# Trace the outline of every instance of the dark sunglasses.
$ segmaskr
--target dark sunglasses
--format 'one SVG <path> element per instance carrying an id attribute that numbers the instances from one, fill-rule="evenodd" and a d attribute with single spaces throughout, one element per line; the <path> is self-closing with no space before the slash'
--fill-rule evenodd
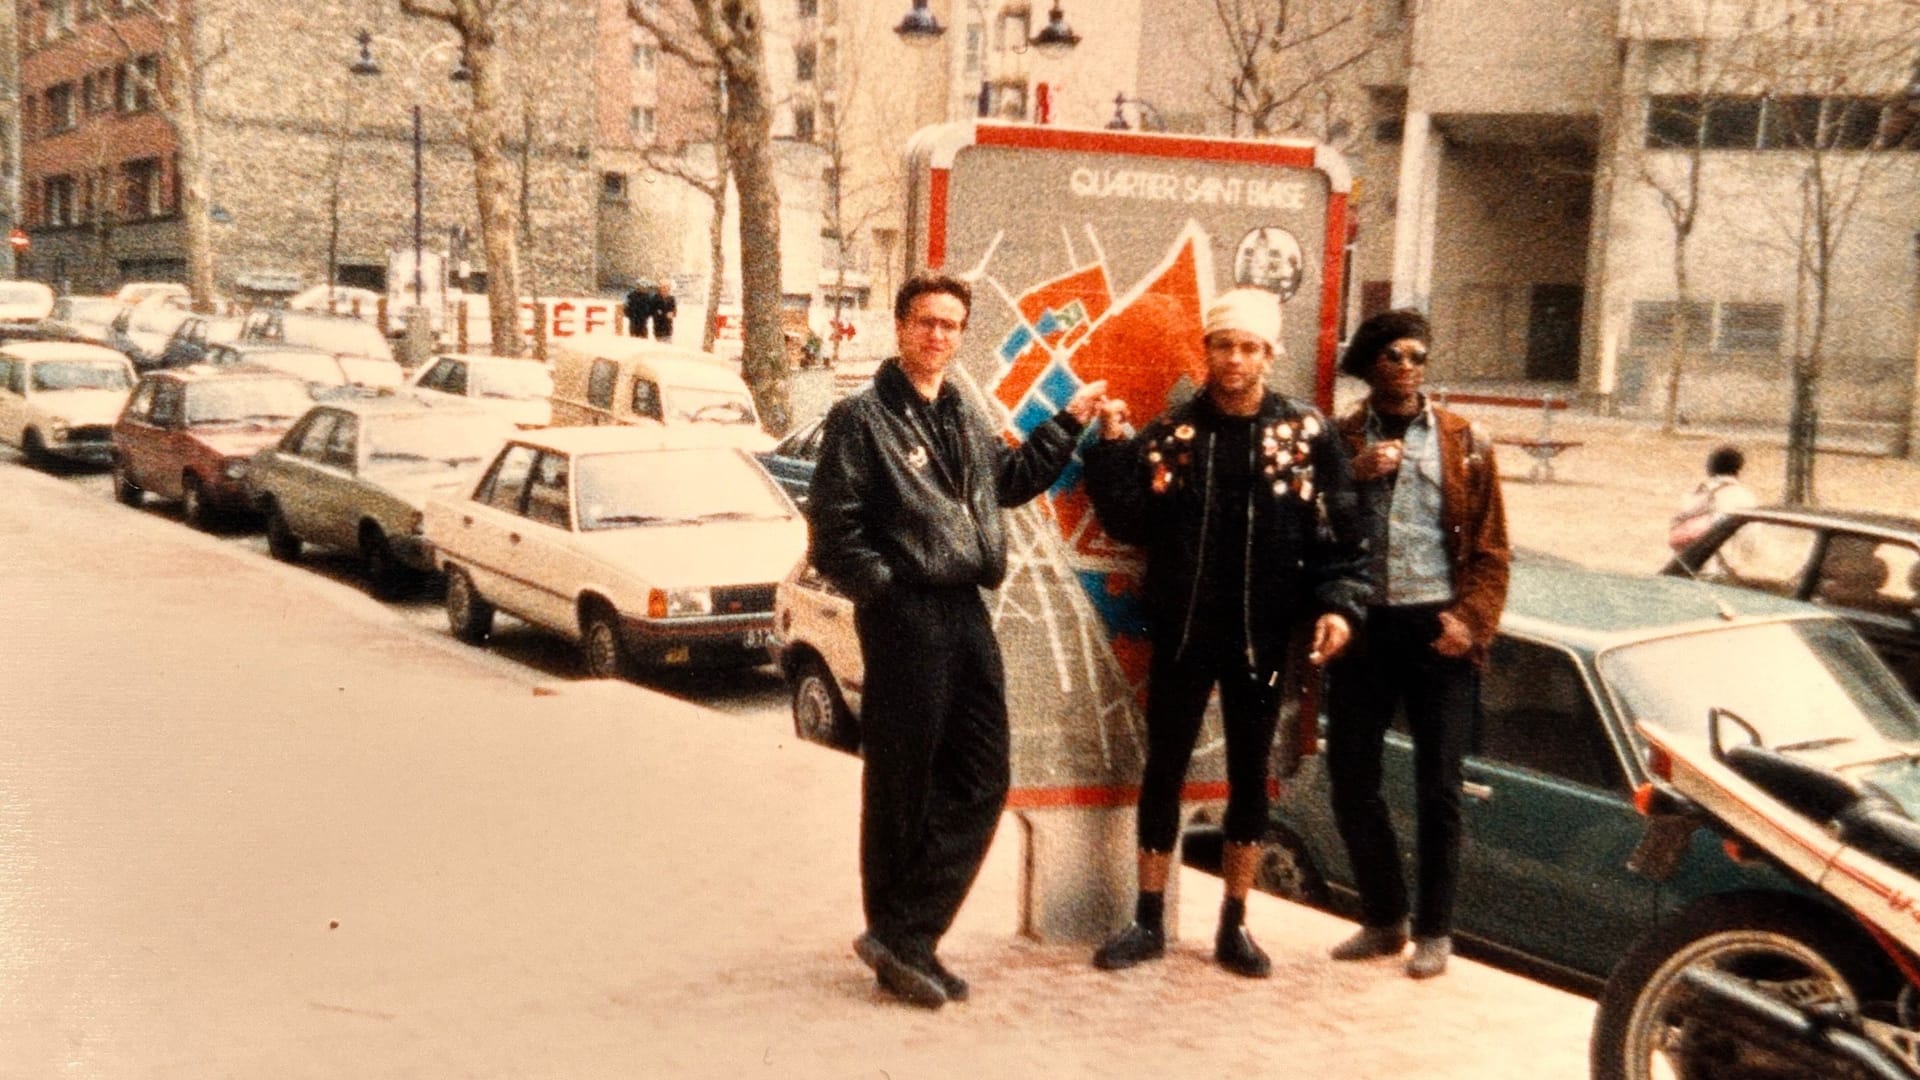
<path id="1" fill-rule="evenodd" d="M 1414 349 L 1405 351 L 1383 350 L 1379 355 L 1379 360 L 1385 362 L 1425 366 L 1429 358 L 1428 350 L 1422 349 Z"/>

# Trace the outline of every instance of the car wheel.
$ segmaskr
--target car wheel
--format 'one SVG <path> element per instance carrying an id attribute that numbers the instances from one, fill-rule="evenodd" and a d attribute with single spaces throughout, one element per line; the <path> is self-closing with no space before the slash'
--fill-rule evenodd
<path id="1" fill-rule="evenodd" d="M 1751 1077 L 1801 1075 L 1777 1053 L 1740 1036 L 1709 1013 L 1692 1008 L 1681 974 L 1693 966 L 1709 967 L 1744 980 L 1755 989 L 1802 1006 L 1826 1002 L 1852 1010 L 1859 1006 L 1862 985 L 1881 967 L 1869 943 L 1837 922 L 1840 916 L 1778 897 L 1745 896 L 1706 901 L 1651 933 L 1622 959 L 1608 979 L 1596 1012 L 1590 1050 L 1592 1080 L 1652 1080 L 1657 1077 Z"/>
<path id="2" fill-rule="evenodd" d="M 588 609 L 584 617 L 582 643 L 583 658 L 588 675 L 594 678 L 621 678 L 627 667 L 627 658 L 616 616 L 611 609 L 603 605 L 596 605 Z"/>
<path id="3" fill-rule="evenodd" d="M 1331 898 L 1324 878 L 1315 865 L 1304 844 L 1290 830 L 1271 824 L 1260 842 L 1260 855 L 1253 882 L 1255 888 L 1296 902 L 1323 908 L 1329 906 Z"/>
<path id="4" fill-rule="evenodd" d="M 483 644 L 490 635 L 495 615 L 495 608 L 479 595 L 467 573 L 456 566 L 448 566 L 446 573 L 445 601 L 451 632 L 460 641 L 475 645 Z"/>
<path id="5" fill-rule="evenodd" d="M 25 432 L 22 441 L 22 454 L 28 464 L 37 467 L 45 467 L 51 463 L 51 457 L 46 448 L 43 438 L 37 430 L 30 429 Z"/>
<path id="6" fill-rule="evenodd" d="M 183 521 L 194 528 L 205 529 L 210 525 L 210 512 L 205 500 L 204 488 L 198 478 L 189 472 L 182 478 L 182 489 L 181 512 Z"/>
<path id="7" fill-rule="evenodd" d="M 393 554 L 390 542 L 378 526 L 368 523 L 362 527 L 360 538 L 360 553 L 364 572 L 372 590 L 377 596 L 390 597 L 399 594 L 405 581 L 406 569 Z"/>
<path id="8" fill-rule="evenodd" d="M 114 498 L 121 504 L 131 507 L 140 507 L 144 501 L 144 491 L 131 480 L 124 462 L 116 459 L 111 466 L 111 478 Z"/>
<path id="9" fill-rule="evenodd" d="M 274 558 L 287 562 L 297 562 L 301 557 L 303 542 L 291 529 L 278 502 L 270 502 L 267 507 L 265 532 L 269 551 Z"/>
<path id="10" fill-rule="evenodd" d="M 856 722 L 841 695 L 830 671 L 820 658 L 810 655 L 799 661 L 792 678 L 792 710 L 796 735 L 802 739 L 849 751 L 858 750 L 859 740 Z"/>

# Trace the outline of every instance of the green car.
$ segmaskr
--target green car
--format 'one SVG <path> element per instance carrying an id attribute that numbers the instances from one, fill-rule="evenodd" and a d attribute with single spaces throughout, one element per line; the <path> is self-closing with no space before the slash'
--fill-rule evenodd
<path id="1" fill-rule="evenodd" d="M 1483 682 L 1483 712 L 1464 767 L 1464 838 L 1455 934 L 1592 992 L 1648 933 L 1740 895 L 1767 897 L 1801 910 L 1838 909 L 1763 862 L 1736 862 L 1710 830 L 1700 831 L 1673 876 L 1658 882 L 1627 868 L 1646 827 L 1633 802 L 1634 789 L 1647 779 L 1643 742 L 1632 729 L 1631 701 L 1697 715 L 1703 738 L 1711 706 L 1746 701 L 1759 692 L 1790 709 L 1800 690 L 1845 686 L 1845 706 L 1867 715 L 1916 707 L 1849 624 L 1820 608 L 1779 597 L 1670 577 L 1627 576 L 1522 560 L 1515 564 L 1509 601 Z M 1322 905 L 1353 892 L 1350 867 L 1332 818 L 1323 756 L 1313 755 L 1279 789 L 1259 885 L 1268 891 Z M 1413 866 L 1412 748 L 1402 724 L 1386 740 L 1384 783 L 1405 867 Z M 1677 651 L 1712 661 L 1679 666 L 1667 659 Z M 1668 648 L 1677 637 L 1707 638 L 1684 651 Z"/>

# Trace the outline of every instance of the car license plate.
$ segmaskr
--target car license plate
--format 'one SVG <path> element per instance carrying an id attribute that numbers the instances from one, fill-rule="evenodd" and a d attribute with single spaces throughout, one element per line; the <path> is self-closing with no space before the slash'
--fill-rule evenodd
<path id="1" fill-rule="evenodd" d="M 774 632 L 771 628 L 760 628 L 748 631 L 744 634 L 742 643 L 745 648 L 770 648 L 776 644 L 776 638 Z"/>

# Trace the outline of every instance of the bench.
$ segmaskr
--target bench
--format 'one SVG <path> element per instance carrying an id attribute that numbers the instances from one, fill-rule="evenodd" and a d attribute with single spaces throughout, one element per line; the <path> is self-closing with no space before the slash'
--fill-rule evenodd
<path id="1" fill-rule="evenodd" d="M 1537 403 L 1541 409 L 1541 421 L 1538 433 L 1532 437 L 1512 436 L 1495 437 L 1494 443 L 1519 448 L 1533 460 L 1528 476 L 1532 482 L 1552 481 L 1554 459 L 1565 451 L 1584 445 L 1580 440 L 1554 438 L 1552 430 L 1552 418 L 1555 411 L 1567 409 L 1568 402 L 1551 394 L 1538 399 L 1487 395 L 1457 394 L 1450 399 L 1456 403 L 1508 406 L 1529 406 Z M 1440 392 L 1436 397 L 1444 407 L 1450 398 Z"/>

